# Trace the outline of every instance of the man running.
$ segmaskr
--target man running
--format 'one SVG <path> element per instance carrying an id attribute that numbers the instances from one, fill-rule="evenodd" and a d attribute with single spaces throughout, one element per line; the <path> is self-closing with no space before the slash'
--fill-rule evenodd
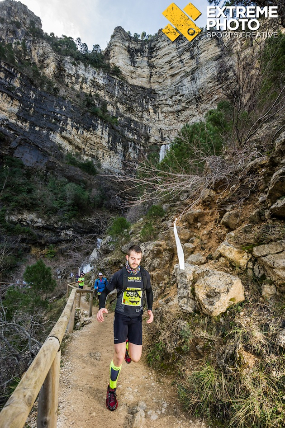
<path id="1" fill-rule="evenodd" d="M 134 245 L 129 248 L 126 258 L 126 265 L 114 274 L 109 283 L 100 296 L 99 309 L 97 315 L 97 319 L 100 323 L 104 321 L 104 313 L 109 313 L 105 307 L 106 295 L 117 288 L 117 300 L 114 319 L 114 356 L 110 366 L 110 381 L 107 389 L 106 406 L 109 410 L 113 411 L 117 409 L 118 405 L 116 394 L 117 381 L 124 358 L 127 363 L 139 361 L 142 353 L 142 321 L 144 290 L 146 294 L 148 318 L 147 323 L 151 323 L 153 320 L 152 306 L 153 300 L 153 296 L 149 273 L 140 266 L 142 255 L 141 247 Z"/>
<path id="2" fill-rule="evenodd" d="M 97 294 L 99 300 L 100 302 L 100 296 L 102 292 L 106 287 L 108 285 L 108 281 L 106 277 L 103 277 L 103 273 L 101 272 L 99 272 L 98 277 L 95 281 L 94 285 L 94 289 Z"/>

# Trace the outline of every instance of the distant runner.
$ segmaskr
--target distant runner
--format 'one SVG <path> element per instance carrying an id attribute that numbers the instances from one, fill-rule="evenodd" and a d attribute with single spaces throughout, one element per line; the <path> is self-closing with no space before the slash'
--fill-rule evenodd
<path id="1" fill-rule="evenodd" d="M 82 271 L 81 274 L 78 279 L 78 287 L 81 289 L 85 288 L 84 287 L 84 278 L 85 280 L 84 275 L 85 275 Z"/>
<path id="2" fill-rule="evenodd" d="M 103 273 L 101 272 L 99 272 L 98 277 L 100 277 L 96 279 L 94 285 L 94 291 L 97 292 L 97 295 L 100 302 L 100 296 L 101 294 L 104 290 L 108 284 L 108 281 L 106 277 L 103 277 Z"/>
<path id="3" fill-rule="evenodd" d="M 151 323 L 153 320 L 152 306 L 153 302 L 153 295 L 149 273 L 140 266 L 142 256 L 142 252 L 139 246 L 135 245 L 130 247 L 126 259 L 127 261 L 125 267 L 115 273 L 107 286 L 101 294 L 99 304 L 99 310 L 97 314 L 97 319 L 100 323 L 104 321 L 104 313 L 109 313 L 105 306 L 106 296 L 115 289 L 117 289 L 117 302 L 115 310 L 114 325 L 114 355 L 110 365 L 110 381 L 107 389 L 106 406 L 109 410 L 113 411 L 117 409 L 118 405 L 116 393 L 117 382 L 124 358 L 128 364 L 132 361 L 137 362 L 140 360 L 142 352 L 142 318 L 144 298 L 144 291 L 146 294 L 148 318 L 147 323 Z"/>

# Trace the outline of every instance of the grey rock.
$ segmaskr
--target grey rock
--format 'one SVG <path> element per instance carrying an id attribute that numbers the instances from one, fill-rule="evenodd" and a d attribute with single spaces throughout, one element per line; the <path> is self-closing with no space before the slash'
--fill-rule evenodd
<path id="1" fill-rule="evenodd" d="M 183 245 L 183 249 L 185 258 L 189 257 L 189 255 L 190 255 L 195 251 L 196 245 L 195 245 L 191 243 L 186 243 L 184 244 Z"/>
<path id="2" fill-rule="evenodd" d="M 241 302 L 245 299 L 243 286 L 240 279 L 236 276 L 219 271 L 201 268 L 201 270 L 196 272 L 197 280 L 194 285 L 195 289 L 195 298 L 198 302 L 203 312 L 212 316 L 216 316 L 226 311 L 232 305 Z"/>
<path id="3" fill-rule="evenodd" d="M 274 203 L 280 198 L 285 195 L 285 166 L 284 166 L 277 171 L 276 171 L 272 177 L 269 187 L 268 194 L 268 198 L 271 202 L 271 204 Z"/>
<path id="4" fill-rule="evenodd" d="M 253 253 L 254 257 L 260 257 L 265 256 L 271 254 L 276 254 L 281 252 L 285 250 L 285 240 L 280 240 L 282 241 L 271 242 L 271 243 L 258 246 L 254 247 L 253 249 Z"/>
<path id="5" fill-rule="evenodd" d="M 230 211 L 224 214 L 224 215 L 221 221 L 221 224 L 233 230 L 237 228 L 239 225 L 241 221 L 241 219 L 240 212 L 236 210 L 232 211 Z"/>
<path id="6" fill-rule="evenodd" d="M 195 268 L 191 265 L 185 264 L 185 270 L 181 270 L 178 265 L 174 265 L 174 274 L 176 275 L 178 288 L 177 292 L 178 302 L 179 307 L 184 311 L 191 313 L 195 310 L 195 302 L 194 297 L 192 293 L 191 287 L 193 280 L 193 276 Z"/>
<path id="7" fill-rule="evenodd" d="M 262 287 L 262 296 L 267 300 L 268 300 L 273 297 L 276 293 L 277 291 L 275 285 L 271 284 L 263 284 Z"/>
<path id="8" fill-rule="evenodd" d="M 186 261 L 189 264 L 197 265 L 201 265 L 206 263 L 206 257 L 205 257 L 199 253 L 197 253 L 189 256 Z"/>
<path id="9" fill-rule="evenodd" d="M 278 333 L 277 338 L 277 343 L 283 348 L 285 348 L 285 329 L 283 329 Z"/>
<path id="10" fill-rule="evenodd" d="M 244 289 L 240 279 L 236 276 L 212 269 L 206 266 L 201 267 L 185 263 L 185 270 L 181 270 L 177 264 L 174 268 L 174 273 L 176 276 L 178 288 L 177 294 L 179 307 L 183 310 L 190 313 L 199 307 L 205 313 L 212 316 L 216 316 L 225 311 L 232 305 L 244 300 Z M 195 294 L 192 293 L 195 289 Z"/>
<path id="11" fill-rule="evenodd" d="M 285 198 L 281 198 L 283 199 L 279 199 L 270 207 L 269 211 L 271 216 L 274 216 L 284 218 L 285 216 Z"/>

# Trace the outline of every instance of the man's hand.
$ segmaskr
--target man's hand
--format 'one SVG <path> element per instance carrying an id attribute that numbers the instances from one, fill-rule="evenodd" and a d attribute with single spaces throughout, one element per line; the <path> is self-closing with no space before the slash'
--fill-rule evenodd
<path id="1" fill-rule="evenodd" d="M 97 316 L 97 318 L 98 322 L 103 322 L 104 320 L 104 315 L 102 314 L 106 313 L 107 315 L 108 311 L 106 308 L 102 308 L 98 311 Z"/>
<path id="2" fill-rule="evenodd" d="M 148 323 L 148 324 L 153 322 L 154 317 L 152 312 L 153 311 L 149 310 L 147 311 L 149 318 L 146 322 Z"/>

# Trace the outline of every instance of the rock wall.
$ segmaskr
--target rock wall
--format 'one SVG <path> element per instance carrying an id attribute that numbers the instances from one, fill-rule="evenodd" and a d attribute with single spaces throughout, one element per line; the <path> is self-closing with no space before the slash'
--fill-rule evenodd
<path id="1" fill-rule="evenodd" d="M 223 46 L 218 41 L 202 38 L 191 43 L 179 37 L 173 44 L 161 31 L 150 41 L 135 41 L 120 26 L 115 29 L 106 51 L 111 65 L 119 66 L 123 75 L 122 79 L 111 76 L 101 70 L 75 62 L 72 58 L 60 56 L 53 51 L 48 41 L 31 33 L 31 27 L 41 32 L 41 21 L 27 7 L 16 1 L 4 0 L 0 6 L 0 40 L 22 50 L 27 60 L 40 71 L 41 76 L 49 80 L 54 84 L 56 91 L 54 95 L 43 90 L 31 79 L 20 72 L 18 67 L 9 65 L 3 60 L 0 65 L 0 87 L 1 91 L 0 108 L 1 131 L 12 141 L 17 141 L 17 155 L 26 160 L 29 150 L 26 146 L 34 146 L 33 150 L 51 153 L 61 148 L 65 151 L 79 151 L 84 158 L 97 158 L 104 169 L 118 172 L 134 170 L 138 160 L 142 158 L 153 144 L 157 145 L 158 152 L 160 144 L 169 143 L 185 123 L 202 120 L 206 111 L 215 106 L 222 97 L 222 82 L 217 82 L 217 74 L 224 56 Z M 86 111 L 81 104 L 85 95 L 107 103 L 107 114 L 117 118 L 117 123 L 110 123 Z M 19 139 L 24 142 L 19 150 Z M 21 47 L 24 41 L 25 49 Z"/>

